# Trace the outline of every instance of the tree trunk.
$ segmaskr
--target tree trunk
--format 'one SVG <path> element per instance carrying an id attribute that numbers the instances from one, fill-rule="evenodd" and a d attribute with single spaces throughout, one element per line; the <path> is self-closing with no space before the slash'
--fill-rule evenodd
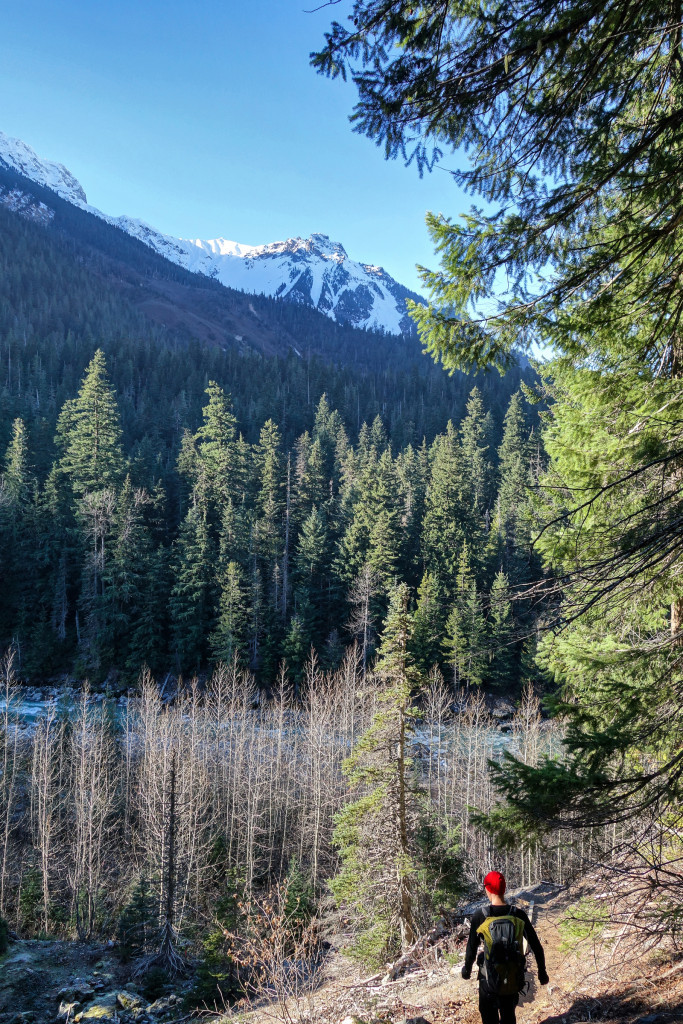
<path id="1" fill-rule="evenodd" d="M 683 635 L 680 633 L 683 626 L 683 597 L 675 597 L 671 603 L 670 626 L 671 636 L 677 647 L 683 643 Z"/>

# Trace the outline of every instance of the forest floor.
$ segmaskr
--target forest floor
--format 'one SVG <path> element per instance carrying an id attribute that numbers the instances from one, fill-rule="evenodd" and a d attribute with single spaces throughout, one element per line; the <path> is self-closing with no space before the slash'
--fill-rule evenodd
<path id="1" fill-rule="evenodd" d="M 598 1021 L 607 1024 L 661 1024 L 683 1020 L 683 963 L 660 950 L 641 957 L 615 934 L 606 931 L 578 942 L 566 923 L 582 900 L 596 899 L 596 889 L 566 889 L 544 883 L 515 895 L 514 902 L 531 915 L 546 952 L 549 986 L 540 987 L 533 969 L 527 994 L 522 997 L 517 1013 L 518 1024 L 581 1024 Z M 467 927 L 461 923 L 445 931 L 397 980 L 372 978 L 343 954 L 351 934 L 339 930 L 332 936 L 332 948 L 315 980 L 302 986 L 300 997 L 261 1003 L 252 1008 L 236 1007 L 228 1015 L 206 1014 L 205 1021 L 228 1024 L 479 1024 L 476 980 L 465 981 L 460 977 Z M 130 981 L 130 968 L 123 967 L 111 946 L 74 942 L 29 940 L 12 943 L 6 956 L 0 958 L 0 1024 L 55 1024 L 75 1021 L 123 1024 L 171 1024 L 198 1018 L 181 1009 L 182 993 L 149 1003 Z"/>

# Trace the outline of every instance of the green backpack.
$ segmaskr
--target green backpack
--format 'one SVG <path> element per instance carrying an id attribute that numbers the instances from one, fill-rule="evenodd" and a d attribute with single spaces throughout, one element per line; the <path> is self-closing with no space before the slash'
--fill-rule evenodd
<path id="1" fill-rule="evenodd" d="M 495 995 L 513 995 L 519 993 L 524 986 L 526 961 L 523 948 L 524 921 L 513 915 L 487 917 L 477 931 L 484 939 L 484 959 L 482 968 L 487 987 Z"/>

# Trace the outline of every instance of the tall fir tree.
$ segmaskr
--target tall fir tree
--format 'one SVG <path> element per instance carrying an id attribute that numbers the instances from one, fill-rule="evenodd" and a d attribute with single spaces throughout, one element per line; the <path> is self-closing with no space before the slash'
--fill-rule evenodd
<path id="1" fill-rule="evenodd" d="M 444 627 L 443 598 L 436 576 L 426 571 L 418 590 L 417 603 L 413 616 L 413 624 L 411 650 L 417 668 L 425 677 L 435 665 L 440 663 L 442 654 L 441 646 Z"/>
<path id="2" fill-rule="evenodd" d="M 479 685 L 484 681 L 488 658 L 487 654 L 486 629 L 480 596 L 477 590 L 476 580 L 470 564 L 468 548 L 464 543 L 459 559 L 455 600 L 448 615 L 443 643 L 443 650 L 447 662 L 452 668 L 454 687 Z"/>
<path id="3" fill-rule="evenodd" d="M 342 868 L 331 884 L 336 900 L 356 910 L 361 928 L 355 946 L 357 955 L 368 962 L 381 963 L 394 952 L 410 947 L 417 937 L 415 886 L 417 870 L 413 855 L 412 830 L 415 812 L 415 795 L 411 780 L 412 763 L 408 750 L 409 732 L 416 713 L 411 703 L 416 678 L 410 655 L 411 623 L 408 607 L 409 593 L 406 584 L 399 584 L 392 591 L 376 668 L 384 681 L 384 687 L 378 696 L 379 706 L 370 726 L 342 766 L 352 788 L 361 790 L 360 797 L 343 808 L 336 817 L 334 840 L 340 852 Z"/>
<path id="4" fill-rule="evenodd" d="M 215 660 L 227 664 L 235 660 L 244 662 L 247 657 L 247 631 L 248 609 L 246 590 L 240 565 L 231 559 L 220 573 L 218 582 L 219 588 L 218 611 L 216 626 L 210 637 L 211 650 Z"/>
<path id="5" fill-rule="evenodd" d="M 170 605 L 174 648 L 181 670 L 197 670 L 207 655 L 207 641 L 214 626 L 215 612 L 215 577 L 214 568 L 216 553 L 211 537 L 208 518 L 209 512 L 206 491 L 200 480 L 194 490 L 192 503 L 181 526 L 179 536 L 175 546 L 174 577 Z"/>
<path id="6" fill-rule="evenodd" d="M 486 673 L 486 681 L 490 686 L 499 691 L 512 688 L 517 680 L 516 664 L 517 656 L 515 640 L 515 626 L 512 603 L 509 594 L 509 580 L 503 572 L 498 572 L 491 587 L 488 638 L 489 652 L 489 663 Z"/>
<path id="7" fill-rule="evenodd" d="M 67 402 L 61 412 L 58 423 L 56 441 L 61 452 L 59 471 L 65 476 L 74 495 L 79 498 L 88 493 L 118 486 L 122 483 L 125 471 L 120 416 L 114 391 L 108 377 L 104 353 L 99 348 L 89 364 L 76 398 Z"/>
<path id="8" fill-rule="evenodd" d="M 464 480 L 461 455 L 454 425 L 449 422 L 446 433 L 437 437 L 431 446 L 430 453 L 431 468 L 425 502 L 425 511 L 422 526 L 422 550 L 425 567 L 439 578 L 447 596 L 453 598 L 455 594 L 458 566 L 458 553 L 463 545 L 469 512 L 464 496 Z"/>

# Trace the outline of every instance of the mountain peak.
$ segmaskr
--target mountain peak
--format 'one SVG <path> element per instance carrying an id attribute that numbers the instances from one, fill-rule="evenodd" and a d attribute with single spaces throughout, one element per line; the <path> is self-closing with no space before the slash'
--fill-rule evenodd
<path id="1" fill-rule="evenodd" d="M 40 159 L 26 143 L 0 132 L 0 164 L 51 190 L 64 199 L 128 233 L 170 261 L 192 272 L 207 276 L 233 289 L 252 294 L 262 294 L 314 307 L 336 322 L 364 329 L 383 331 L 394 335 L 414 333 L 415 328 L 407 314 L 406 298 L 421 298 L 397 282 L 381 267 L 351 259 L 343 246 L 322 232 L 314 232 L 307 238 L 296 237 L 260 245 L 247 245 L 219 237 L 207 240 L 177 238 L 164 234 L 142 221 L 128 216 L 112 217 L 88 206 L 85 193 L 77 180 L 63 165 Z"/>
<path id="2" fill-rule="evenodd" d="M 60 164 L 40 159 L 32 148 L 21 140 L 11 137 L 0 131 L 0 161 L 10 168 L 37 183 L 46 186 L 68 201 L 80 206 L 87 206 L 86 194 L 80 184 L 67 168 Z"/>

